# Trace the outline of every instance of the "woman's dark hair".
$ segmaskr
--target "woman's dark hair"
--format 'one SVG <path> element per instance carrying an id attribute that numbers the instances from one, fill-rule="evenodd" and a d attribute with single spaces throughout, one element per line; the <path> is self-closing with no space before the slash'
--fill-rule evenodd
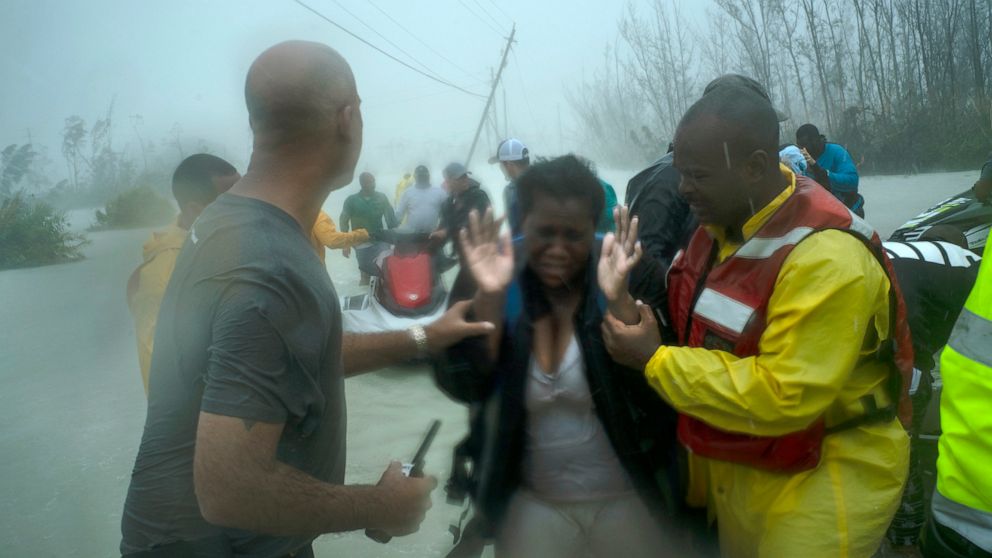
<path id="1" fill-rule="evenodd" d="M 590 218 L 595 226 L 604 208 L 605 200 L 603 189 L 598 179 L 585 162 L 574 155 L 571 154 L 536 163 L 517 179 L 517 192 L 522 217 L 526 217 L 532 211 L 537 195 L 543 195 L 559 201 L 570 199 L 588 200 L 590 208 Z"/>

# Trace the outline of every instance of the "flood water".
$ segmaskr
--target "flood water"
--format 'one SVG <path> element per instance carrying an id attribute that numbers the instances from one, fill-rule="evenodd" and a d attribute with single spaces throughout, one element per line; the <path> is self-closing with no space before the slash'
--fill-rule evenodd
<path id="1" fill-rule="evenodd" d="M 133 329 L 124 298 L 126 279 L 141 259 L 141 246 L 150 234 L 148 229 L 91 233 L 85 260 L 70 264 L 0 272 L 0 503 L 0 555 L 97 557 L 117 555 L 121 509 L 144 421 L 145 399 L 138 370 Z M 348 483 L 374 483 L 391 459 L 409 460 L 431 418 L 442 418 L 443 426 L 428 457 L 427 470 L 445 482 L 452 447 L 465 433 L 466 412 L 435 389 L 427 369 L 387 369 L 348 380 Z M 977 172 L 862 178 L 868 219 L 884 236 L 912 216 L 940 200 L 971 187 Z M 440 487 L 434 494 L 434 505 L 419 533 L 380 546 L 358 533 L 322 536 L 315 545 L 317 556 L 438 556 L 451 547 L 447 527 L 460 510 L 446 504 Z M 336 251 L 328 254 L 327 267 L 341 295 L 358 292 L 356 265 Z M 499 208 L 503 181 L 494 167 L 487 167 L 478 175 Z M 345 196 L 357 190 L 356 185 L 332 195 L 325 208 L 336 219 Z M 614 184 L 621 200 L 629 172 L 604 172 L 604 178 Z M 92 211 L 72 212 L 74 226 L 84 228 L 92 219 Z M 391 196 L 397 176 L 380 176 L 379 189 Z"/>

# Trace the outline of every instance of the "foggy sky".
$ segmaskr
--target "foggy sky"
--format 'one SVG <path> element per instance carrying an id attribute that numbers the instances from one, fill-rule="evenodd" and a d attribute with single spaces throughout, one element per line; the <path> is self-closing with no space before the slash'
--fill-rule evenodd
<path id="1" fill-rule="evenodd" d="M 0 76 L 0 145 L 28 142 L 47 146 L 54 181 L 64 176 L 60 147 L 64 118 L 76 113 L 90 123 L 102 116 L 111 100 L 115 100 L 115 146 L 137 154 L 137 136 L 130 116 L 140 114 L 144 120 L 138 131 L 148 140 L 159 141 L 178 123 L 190 154 L 198 137 L 243 169 L 250 150 L 250 135 L 243 98 L 244 75 L 253 59 L 264 49 L 287 38 L 321 41 L 339 50 L 351 62 L 363 101 L 366 139 L 360 169 L 381 170 L 390 155 L 406 164 L 442 157 L 451 160 L 463 159 L 485 102 L 424 78 L 379 54 L 290 0 L 245 0 L 144 2 L 123 0 L 61 1 L 7 0 L 0 21 Z M 600 67 L 605 47 L 617 38 L 617 23 L 626 5 L 618 1 L 436 0 L 426 1 L 372 0 L 411 32 L 459 67 L 439 57 L 363 0 L 311 0 L 307 3 L 375 44 L 398 55 L 395 49 L 342 9 L 342 5 L 446 80 L 485 95 L 505 41 L 496 28 L 508 34 L 512 17 L 517 23 L 517 40 L 503 76 L 510 134 L 525 140 L 536 154 L 582 148 L 570 143 L 571 109 L 563 95 L 563 87 Z M 473 164 L 480 165 L 495 147 L 493 136 L 484 132 Z M 701 2 L 682 5 L 688 16 L 699 19 L 706 8 Z M 502 113 L 503 98 L 496 97 Z"/>

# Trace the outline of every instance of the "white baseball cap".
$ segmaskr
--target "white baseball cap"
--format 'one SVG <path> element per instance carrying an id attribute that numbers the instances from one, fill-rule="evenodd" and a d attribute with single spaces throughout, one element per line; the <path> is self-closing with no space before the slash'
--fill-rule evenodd
<path id="1" fill-rule="evenodd" d="M 502 161 L 517 161 L 529 158 L 529 150 L 519 139 L 513 138 L 509 138 L 502 141 L 499 145 L 497 150 L 497 154 L 489 159 L 489 163 L 492 164 Z"/>

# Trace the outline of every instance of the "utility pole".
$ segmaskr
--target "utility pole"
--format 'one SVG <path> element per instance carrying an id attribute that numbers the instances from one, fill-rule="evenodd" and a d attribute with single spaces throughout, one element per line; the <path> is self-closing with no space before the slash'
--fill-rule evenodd
<path id="1" fill-rule="evenodd" d="M 469 165 L 473 155 L 481 132 L 486 120 L 487 115 L 490 109 L 502 72 L 506 65 L 507 59 L 515 34 L 515 23 L 507 40 L 507 43 L 489 95 L 468 154 L 464 163 L 465 165 Z"/>

